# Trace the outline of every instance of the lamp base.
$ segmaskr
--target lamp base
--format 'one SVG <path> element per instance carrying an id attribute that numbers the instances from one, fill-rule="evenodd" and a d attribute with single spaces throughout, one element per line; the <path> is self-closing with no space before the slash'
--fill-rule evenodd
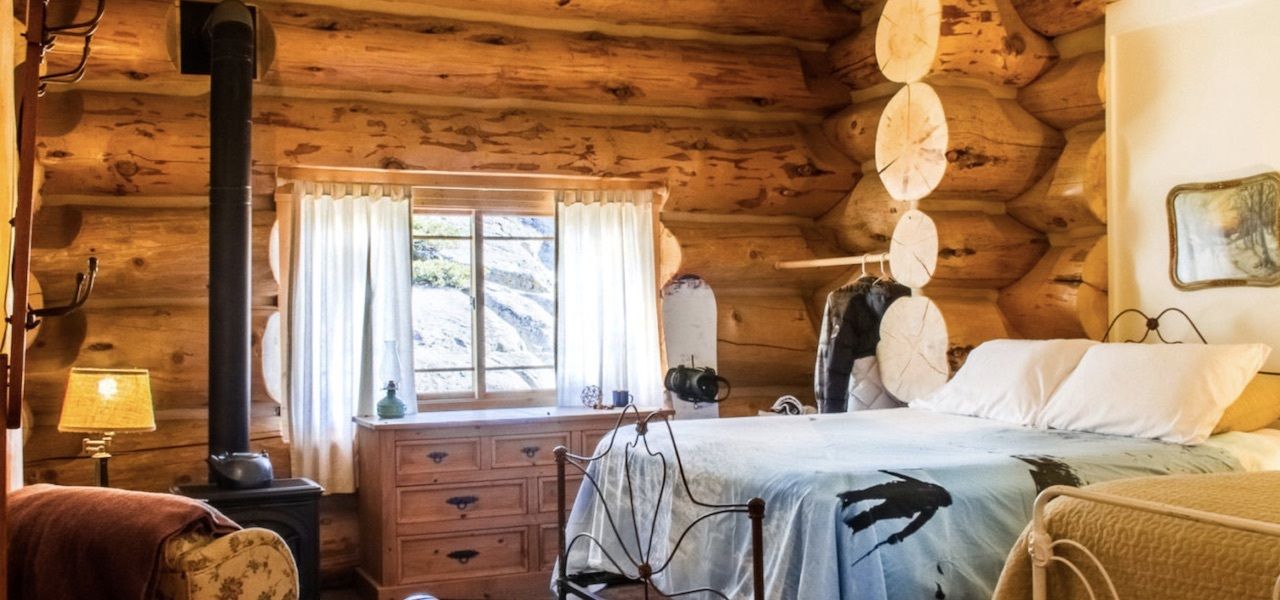
<path id="1" fill-rule="evenodd" d="M 93 457 L 96 461 L 95 466 L 95 478 L 96 486 L 101 487 L 109 487 L 108 462 L 111 455 L 105 452 L 100 452 L 93 455 Z"/>
<path id="2" fill-rule="evenodd" d="M 107 450 L 115 434 L 114 432 L 103 432 L 101 439 L 86 438 L 82 439 L 82 450 L 91 454 L 91 458 L 95 459 L 95 484 L 99 487 L 109 487 L 108 466 L 108 461 L 111 456 Z"/>

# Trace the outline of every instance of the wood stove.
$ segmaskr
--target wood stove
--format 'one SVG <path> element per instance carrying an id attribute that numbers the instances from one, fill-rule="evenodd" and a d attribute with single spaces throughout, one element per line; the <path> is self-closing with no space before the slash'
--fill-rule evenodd
<path id="1" fill-rule="evenodd" d="M 251 394 L 251 188 L 252 90 L 255 64 L 256 28 L 253 13 L 239 0 L 224 0 L 213 7 L 197 41 L 208 44 L 210 60 L 210 214 L 209 407 L 210 485 L 175 486 L 172 492 L 205 500 L 244 527 L 265 527 L 282 535 L 293 553 L 299 572 L 301 599 L 318 599 L 320 486 L 308 479 L 274 479 L 265 453 L 252 453 L 248 444 Z"/>
<path id="2" fill-rule="evenodd" d="M 313 600 L 319 598 L 319 499 L 323 491 L 319 485 L 305 478 L 274 479 L 266 488 L 229 490 L 213 485 L 191 485 L 174 487 L 172 492 L 205 501 L 244 527 L 262 527 L 278 533 L 288 545 L 297 563 L 301 600 Z"/>

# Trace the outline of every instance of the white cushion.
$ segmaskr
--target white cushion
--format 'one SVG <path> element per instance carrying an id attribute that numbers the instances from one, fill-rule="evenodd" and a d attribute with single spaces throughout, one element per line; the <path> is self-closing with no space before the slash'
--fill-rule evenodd
<path id="1" fill-rule="evenodd" d="M 1066 340 L 994 340 L 983 343 L 972 351 L 954 378 L 928 397 L 912 401 L 909 406 L 939 412 L 980 417 L 1031 426 L 1035 424 L 1042 409 L 1062 381 L 1070 374 L 1087 350 L 1098 342 L 1081 339 Z"/>
<path id="2" fill-rule="evenodd" d="M 1263 344 L 1217 345 L 1182 344 L 1153 345 L 1155 344 L 1098 344 L 1088 350 L 1076 369 L 1051 397 L 1038 422 L 1043 427 L 1157 439 L 1182 444 L 1199 444 L 1207 439 L 1229 405 L 1238 398 L 1269 356 L 1270 348 Z"/>

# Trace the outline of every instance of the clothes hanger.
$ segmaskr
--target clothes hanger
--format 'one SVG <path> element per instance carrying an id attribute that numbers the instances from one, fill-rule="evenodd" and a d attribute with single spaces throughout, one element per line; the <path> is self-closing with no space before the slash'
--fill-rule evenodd
<path id="1" fill-rule="evenodd" d="M 884 282 L 894 283 L 895 281 L 886 263 L 886 255 L 881 254 L 879 263 L 881 275 L 873 283 L 873 285 L 879 285 Z"/>

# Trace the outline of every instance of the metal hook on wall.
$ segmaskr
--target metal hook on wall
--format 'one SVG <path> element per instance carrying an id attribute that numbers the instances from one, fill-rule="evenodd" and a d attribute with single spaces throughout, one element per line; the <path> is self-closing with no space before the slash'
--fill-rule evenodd
<path id="1" fill-rule="evenodd" d="M 98 270 L 98 259 L 94 257 L 89 257 L 87 273 L 77 273 L 75 290 L 71 303 L 61 306 L 38 308 L 32 308 L 28 310 L 25 326 L 28 330 L 33 329 L 39 325 L 44 318 L 66 316 L 80 309 L 88 300 L 92 292 Z"/>
<path id="2" fill-rule="evenodd" d="M 53 36 L 62 36 L 85 37 L 92 36 L 96 31 L 105 12 L 105 8 L 106 0 L 98 0 L 94 15 L 85 21 L 78 23 L 73 23 L 57 26 L 49 26 L 46 22 L 45 27 L 46 38 Z"/>
<path id="3" fill-rule="evenodd" d="M 39 77 L 38 95 L 43 97 L 48 83 L 65 84 L 74 84 L 83 79 L 90 54 L 92 38 L 99 26 L 105 11 L 106 0 L 98 0 L 94 15 L 85 21 L 57 26 L 50 26 L 46 23 L 44 28 L 43 47 L 45 51 L 54 46 L 58 37 L 78 37 L 83 38 L 83 46 L 78 63 L 73 67 L 64 71 L 52 73 Z"/>

